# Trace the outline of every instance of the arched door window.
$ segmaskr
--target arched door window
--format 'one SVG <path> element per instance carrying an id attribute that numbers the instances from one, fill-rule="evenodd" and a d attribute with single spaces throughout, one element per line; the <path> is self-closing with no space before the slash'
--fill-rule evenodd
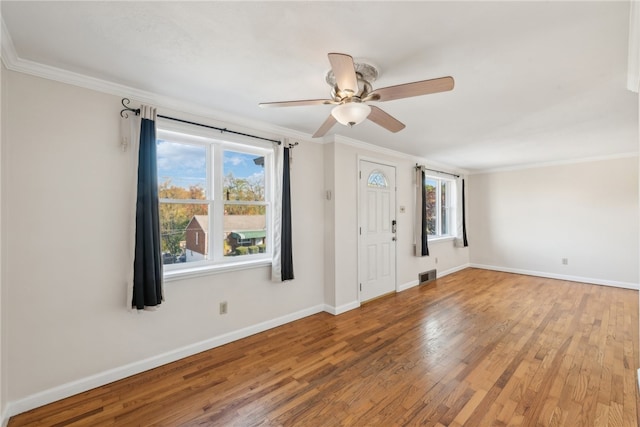
<path id="1" fill-rule="evenodd" d="M 373 170 L 370 174 L 368 178 L 367 185 L 374 188 L 388 188 L 388 181 L 384 173 L 378 170 Z"/>

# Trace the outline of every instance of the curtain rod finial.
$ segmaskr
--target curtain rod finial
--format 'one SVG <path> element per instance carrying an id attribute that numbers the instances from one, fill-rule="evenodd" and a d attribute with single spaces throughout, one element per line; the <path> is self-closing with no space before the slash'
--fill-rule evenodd
<path id="1" fill-rule="evenodd" d="M 127 113 L 125 112 L 132 112 L 136 114 L 134 115 L 139 115 L 140 113 L 140 109 L 134 109 L 130 107 L 129 106 L 129 105 L 131 101 L 127 98 L 123 98 L 121 101 L 122 106 L 124 107 L 120 112 L 120 116 L 123 118 L 127 118 L 129 117 Z"/>

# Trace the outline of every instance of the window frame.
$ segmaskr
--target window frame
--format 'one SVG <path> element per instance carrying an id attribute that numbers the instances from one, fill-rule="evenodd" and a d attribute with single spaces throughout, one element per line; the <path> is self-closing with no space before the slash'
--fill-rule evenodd
<path id="1" fill-rule="evenodd" d="M 427 180 L 436 181 L 436 193 L 435 200 L 436 222 L 435 226 L 436 234 L 427 234 L 428 241 L 433 241 L 455 238 L 456 222 L 455 214 L 456 202 L 456 183 L 455 179 L 444 177 L 434 174 L 425 174 L 425 182 L 422 183 L 426 188 Z M 446 233 L 442 233 L 442 186 L 444 182 L 446 186 L 445 200 L 446 222 L 448 226 Z M 426 213 L 428 218 L 428 213 Z"/>
<path id="2" fill-rule="evenodd" d="M 234 204 L 265 205 L 266 243 L 273 242 L 273 207 L 275 166 L 274 161 L 274 148 L 272 144 L 252 141 L 248 142 L 247 138 L 226 134 L 221 137 L 212 135 L 211 130 L 164 120 L 157 122 L 156 140 L 163 140 L 171 142 L 205 147 L 206 186 L 205 191 L 205 199 L 159 199 L 159 205 L 164 203 L 203 204 L 208 205 L 208 235 L 206 240 L 209 259 L 163 265 L 164 276 L 165 280 L 179 277 L 204 275 L 223 271 L 238 270 L 271 264 L 273 247 L 272 243 L 268 244 L 264 252 L 239 256 L 223 256 L 224 208 L 228 202 L 223 198 L 224 178 L 224 150 L 264 157 L 264 201 L 234 201 Z"/>

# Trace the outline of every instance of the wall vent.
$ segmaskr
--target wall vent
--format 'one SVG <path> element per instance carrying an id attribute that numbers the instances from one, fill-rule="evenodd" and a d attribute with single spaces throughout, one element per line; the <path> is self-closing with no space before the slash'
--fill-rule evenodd
<path id="1" fill-rule="evenodd" d="M 420 273 L 419 274 L 419 285 L 420 285 L 434 281 L 436 278 L 436 269 L 435 269 Z"/>

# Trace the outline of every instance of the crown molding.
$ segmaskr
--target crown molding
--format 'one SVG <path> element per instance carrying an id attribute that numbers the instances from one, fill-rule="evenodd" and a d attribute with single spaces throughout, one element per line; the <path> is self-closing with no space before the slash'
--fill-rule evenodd
<path id="1" fill-rule="evenodd" d="M 131 99 L 132 103 L 145 103 L 180 113 L 198 117 L 206 122 L 222 126 L 237 126 L 271 139 L 287 138 L 319 144 L 339 143 L 397 158 L 406 159 L 457 174 L 470 175 L 526 169 L 638 156 L 638 153 L 625 153 L 608 156 L 511 166 L 470 171 L 410 154 L 386 148 L 340 135 L 330 135 L 323 138 L 313 138 L 310 134 L 264 122 L 253 120 L 172 97 L 164 96 L 82 74 L 20 58 L 17 53 L 11 36 L 6 27 L 4 20 L 0 15 L 0 58 L 7 70 L 31 75 L 120 97 Z M 631 23 L 636 28 L 634 37 L 630 36 L 629 56 L 635 55 L 635 64 L 638 64 L 638 52 L 640 40 L 640 6 L 631 1 Z M 629 89 L 637 88 L 638 75 L 629 68 Z"/>
<path id="2" fill-rule="evenodd" d="M 88 76 L 82 74 L 20 58 L 17 54 L 10 35 L 3 20 L 1 20 L 2 32 L 2 61 L 8 70 L 23 73 L 104 93 L 130 99 L 134 102 L 151 104 L 161 108 L 165 107 L 171 110 L 204 118 L 209 122 L 213 118 L 219 126 L 226 124 L 244 127 L 259 133 L 266 133 L 265 137 L 276 139 L 283 137 L 321 144 L 336 142 L 394 157 L 406 159 L 419 163 L 427 163 L 433 166 L 463 174 L 467 171 L 444 164 L 435 163 L 424 158 L 389 149 L 354 139 L 338 135 L 329 136 L 322 138 L 314 138 L 309 134 L 278 126 L 248 119 L 221 111 L 208 108 L 175 98 L 163 96 L 131 87 Z"/>
<path id="3" fill-rule="evenodd" d="M 26 74 L 59 82 L 116 96 L 131 99 L 133 109 L 135 103 L 147 103 L 155 106 L 190 115 L 201 117 L 209 121 L 213 120 L 217 123 L 239 126 L 255 132 L 266 134 L 271 138 L 278 139 L 285 137 L 312 142 L 317 142 L 309 134 L 263 122 L 246 118 L 179 99 L 141 90 L 128 86 L 89 76 L 79 73 L 27 60 L 19 57 L 3 19 L 0 18 L 1 34 L 1 58 L 7 70 Z"/>
<path id="4" fill-rule="evenodd" d="M 14 63 L 18 59 L 11 36 L 6 27 L 4 20 L 0 13 L 0 56 L 7 69 L 9 68 L 8 63 Z"/>
<path id="5" fill-rule="evenodd" d="M 610 155 L 589 157 L 556 161 L 529 164 L 489 169 L 473 171 L 468 174 L 470 175 L 477 175 L 493 173 L 508 172 L 529 169 L 541 168 L 576 164 L 611 160 L 638 157 L 640 154 L 637 152 L 630 152 L 624 153 Z"/>
<path id="6" fill-rule="evenodd" d="M 463 169 L 439 162 L 435 162 L 429 159 L 390 149 L 382 147 L 351 138 L 338 135 L 333 135 L 333 141 L 328 141 L 351 146 L 355 148 L 362 149 L 378 153 L 384 155 L 409 160 L 413 162 L 426 165 L 432 167 L 442 169 L 447 172 L 456 174 L 465 175 L 469 173 L 467 170 Z"/>

